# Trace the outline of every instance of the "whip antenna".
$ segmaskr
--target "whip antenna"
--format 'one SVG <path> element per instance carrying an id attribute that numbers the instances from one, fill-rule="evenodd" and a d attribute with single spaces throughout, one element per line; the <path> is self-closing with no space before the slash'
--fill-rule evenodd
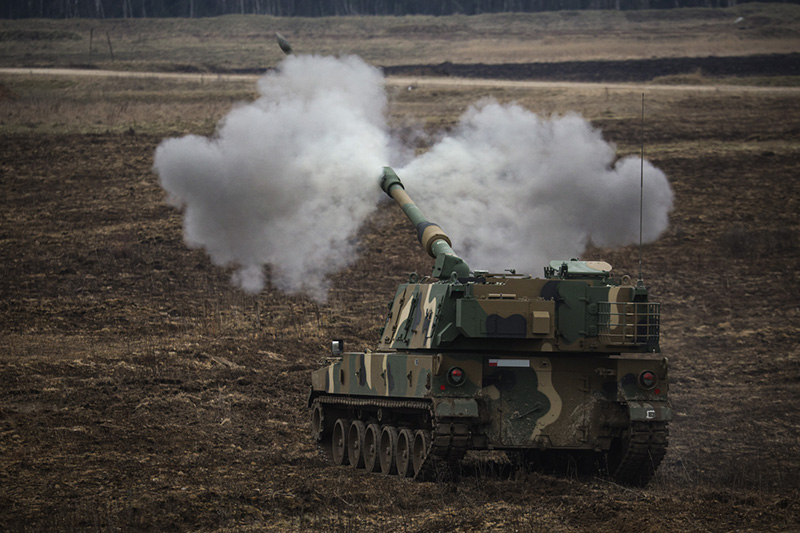
<path id="1" fill-rule="evenodd" d="M 644 93 L 642 93 L 641 122 L 641 146 L 640 169 L 640 206 L 639 229 L 639 275 L 637 285 L 637 287 L 643 287 L 642 261 L 643 223 L 643 177 L 644 155 Z"/>

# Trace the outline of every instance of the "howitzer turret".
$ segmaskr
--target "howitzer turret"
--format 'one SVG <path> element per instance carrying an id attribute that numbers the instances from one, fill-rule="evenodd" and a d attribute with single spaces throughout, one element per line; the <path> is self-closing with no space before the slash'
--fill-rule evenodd
<path id="1" fill-rule="evenodd" d="M 381 177 L 381 187 L 401 207 L 415 227 L 423 249 L 435 260 L 432 279 L 421 279 L 415 274 L 399 286 L 389 309 L 376 352 L 344 353 L 337 341 L 333 361 L 313 373 L 309 405 L 312 410 L 312 436 L 333 463 L 426 479 L 439 470 L 431 465 L 453 465 L 469 450 L 504 450 L 523 465 L 559 452 L 582 456 L 619 482 L 642 485 L 650 479 L 666 451 L 667 424 L 671 417 L 666 359 L 626 355 L 622 352 L 654 353 L 659 351 L 659 308 L 641 284 L 633 287 L 628 276 L 616 281 L 607 262 L 551 261 L 543 278 L 507 273 L 473 272 L 453 250 L 451 240 L 438 224 L 431 223 L 411 199 L 394 171 L 386 166 Z"/>

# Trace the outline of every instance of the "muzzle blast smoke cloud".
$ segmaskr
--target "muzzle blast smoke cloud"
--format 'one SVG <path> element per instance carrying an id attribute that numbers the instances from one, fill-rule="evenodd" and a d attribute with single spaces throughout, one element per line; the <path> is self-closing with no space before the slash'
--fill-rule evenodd
<path id="1" fill-rule="evenodd" d="M 328 274 L 346 267 L 354 258 L 355 243 L 353 237 L 362 221 L 373 211 L 378 194 L 374 178 L 388 157 L 389 134 L 385 122 L 386 100 L 381 72 L 355 57 L 336 58 L 292 55 L 281 64 L 279 70 L 266 74 L 258 83 L 260 97 L 254 102 L 236 107 L 221 121 L 213 138 L 192 135 L 163 141 L 155 153 L 155 167 L 171 204 L 184 209 L 184 234 L 188 246 L 205 248 L 215 265 L 237 266 L 233 282 L 249 293 L 257 293 L 264 287 L 264 266 L 270 264 L 273 284 L 285 291 L 302 291 L 319 300 L 324 300 Z"/>
<path id="2" fill-rule="evenodd" d="M 272 282 L 283 291 L 302 292 L 321 302 L 327 297 L 328 275 L 347 266 L 355 259 L 355 234 L 382 196 L 377 184 L 383 166 L 403 157 L 386 124 L 387 99 L 381 72 L 353 56 L 339 58 L 291 55 L 258 82 L 260 96 L 256 101 L 236 107 L 221 121 L 214 137 L 188 136 L 164 140 L 156 151 L 154 167 L 171 204 L 184 210 L 184 235 L 188 246 L 205 248 L 215 264 L 237 267 L 232 281 L 252 294 L 264 287 L 264 266 L 270 265 Z M 500 270 L 511 267 L 533 273 L 551 260 L 580 256 L 588 242 L 604 247 L 638 242 L 639 158 L 615 159 L 615 150 L 586 120 L 575 114 L 545 120 L 520 106 L 485 101 L 468 109 L 452 132 L 397 171 L 424 210 L 452 236 L 455 250 L 474 268 Z M 664 173 L 645 161 L 644 241 L 654 241 L 667 227 L 673 194 Z"/>

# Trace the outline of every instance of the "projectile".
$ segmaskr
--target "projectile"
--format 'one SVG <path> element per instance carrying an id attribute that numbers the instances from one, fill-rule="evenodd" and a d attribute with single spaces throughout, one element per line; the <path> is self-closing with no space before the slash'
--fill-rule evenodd
<path id="1" fill-rule="evenodd" d="M 292 48 L 290 44 L 287 39 L 283 37 L 280 33 L 276 32 L 275 35 L 278 43 L 281 49 L 286 55 L 290 55 L 292 52 Z"/>

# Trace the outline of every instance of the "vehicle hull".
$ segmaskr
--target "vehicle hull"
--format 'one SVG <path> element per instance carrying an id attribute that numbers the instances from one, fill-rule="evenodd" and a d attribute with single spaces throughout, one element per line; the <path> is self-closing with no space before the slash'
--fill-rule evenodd
<path id="1" fill-rule="evenodd" d="M 346 425 L 357 421 L 421 432 L 430 442 L 425 454 L 452 462 L 459 460 L 467 450 L 502 450 L 520 452 L 570 451 L 591 453 L 604 462 L 623 463 L 633 435 L 653 431 L 657 437 L 647 436 L 641 468 L 646 472 L 640 476 L 635 467 L 636 479 L 649 478 L 666 450 L 666 428 L 672 414 L 668 399 L 668 366 L 665 359 L 646 356 L 566 354 L 475 353 L 463 352 L 388 351 L 384 352 L 348 353 L 313 373 L 309 405 L 325 422 L 317 422 L 313 435 L 322 446 L 331 446 L 329 435 L 336 420 Z M 655 380 L 642 386 L 640 377 L 645 373 L 654 374 Z"/>

